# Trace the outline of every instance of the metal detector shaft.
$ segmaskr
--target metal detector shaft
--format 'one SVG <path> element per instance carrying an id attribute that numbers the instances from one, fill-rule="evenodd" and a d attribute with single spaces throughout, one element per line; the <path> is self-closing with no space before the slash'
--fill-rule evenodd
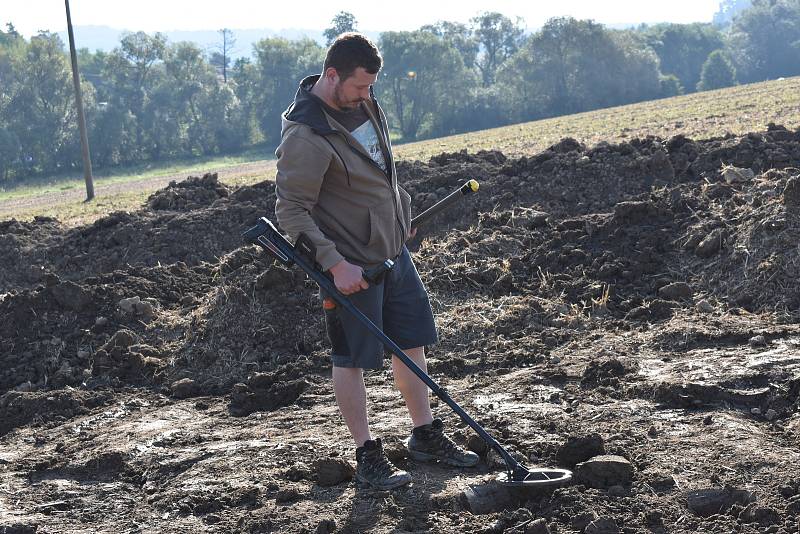
<path id="1" fill-rule="evenodd" d="M 476 192 L 480 186 L 476 180 L 472 179 L 467 182 L 443 199 L 412 219 L 411 224 L 412 228 L 418 227 L 426 222 L 436 215 L 456 202 L 462 197 L 472 192 Z"/>
<path id="2" fill-rule="evenodd" d="M 491 447 L 502 457 L 508 468 L 509 475 L 529 471 L 518 462 L 479 424 L 460 407 L 449 395 L 445 389 L 440 386 L 407 356 L 404 351 L 342 294 L 337 289 L 334 283 L 305 257 L 297 253 L 292 246 L 267 218 L 261 217 L 257 225 L 244 233 L 246 238 L 266 249 L 287 265 L 296 264 L 321 287 L 326 294 L 355 317 L 413 372 L 442 400 Z"/>

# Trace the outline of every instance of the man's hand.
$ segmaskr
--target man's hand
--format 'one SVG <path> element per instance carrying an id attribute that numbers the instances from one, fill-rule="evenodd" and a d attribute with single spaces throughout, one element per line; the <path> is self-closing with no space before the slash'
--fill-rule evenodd
<path id="1" fill-rule="evenodd" d="M 368 288 L 369 284 L 364 280 L 362 268 L 343 260 L 329 269 L 334 278 L 334 283 L 339 291 L 346 296 Z"/>
<path id="2" fill-rule="evenodd" d="M 407 240 L 413 239 L 416 235 L 417 233 L 417 229 L 416 227 L 412 227 L 409 232 L 407 238 Z"/>

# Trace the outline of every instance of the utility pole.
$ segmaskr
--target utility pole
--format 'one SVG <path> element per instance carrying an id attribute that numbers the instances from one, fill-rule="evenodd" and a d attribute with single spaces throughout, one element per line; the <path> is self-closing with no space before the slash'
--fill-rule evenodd
<path id="1" fill-rule="evenodd" d="M 92 171 L 87 132 L 80 85 L 80 78 L 78 70 L 77 59 L 73 30 L 70 13 L 69 0 L 65 0 L 66 11 L 72 70 L 79 127 L 81 142 L 82 154 L 87 195 L 86 203 L 94 198 L 94 191 Z"/>

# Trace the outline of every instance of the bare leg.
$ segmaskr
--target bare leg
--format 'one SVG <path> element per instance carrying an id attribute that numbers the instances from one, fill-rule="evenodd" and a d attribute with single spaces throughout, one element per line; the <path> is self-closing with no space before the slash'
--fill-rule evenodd
<path id="1" fill-rule="evenodd" d="M 396 387 L 400 390 L 405 400 L 414 427 L 430 424 L 433 420 L 430 406 L 428 388 L 426 384 L 418 377 L 396 356 L 392 354 L 392 368 Z M 424 347 L 419 347 L 403 351 L 423 370 L 427 373 Z"/>
<path id="2" fill-rule="evenodd" d="M 358 447 L 364 446 L 365 441 L 372 439 L 370 433 L 368 425 L 366 402 L 366 390 L 363 378 L 363 371 L 359 368 L 334 367 L 332 372 L 335 396 L 341 413 L 349 430 Z"/>

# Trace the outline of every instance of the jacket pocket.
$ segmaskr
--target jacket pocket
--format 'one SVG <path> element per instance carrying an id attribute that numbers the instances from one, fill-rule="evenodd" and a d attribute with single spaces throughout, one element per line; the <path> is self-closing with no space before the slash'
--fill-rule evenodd
<path id="1" fill-rule="evenodd" d="M 394 213 L 395 209 L 393 200 L 388 200 L 369 208 L 370 228 L 370 236 L 367 245 L 369 247 L 381 244 L 383 248 L 387 249 L 394 243 L 394 235 L 396 222 Z"/>

